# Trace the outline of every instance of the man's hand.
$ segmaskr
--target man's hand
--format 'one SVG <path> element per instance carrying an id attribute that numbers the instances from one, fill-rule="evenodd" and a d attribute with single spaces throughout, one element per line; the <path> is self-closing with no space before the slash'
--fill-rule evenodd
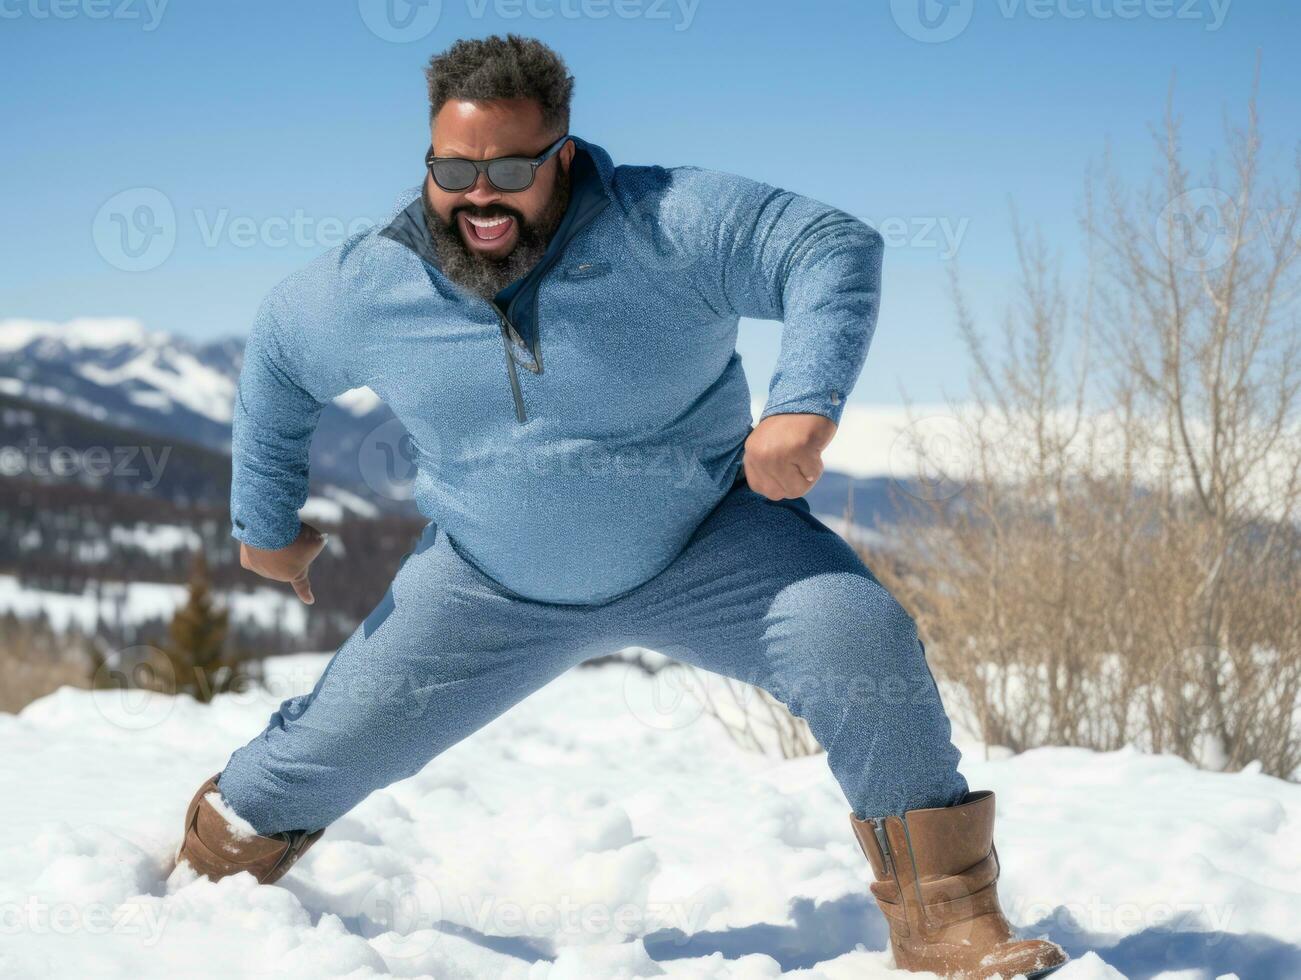
<path id="1" fill-rule="evenodd" d="M 821 455 L 836 432 L 837 424 L 822 415 L 803 413 L 772 415 L 760 421 L 746 440 L 743 457 L 746 482 L 755 491 L 772 500 L 802 497 L 819 479 L 823 471 Z"/>
<path id="2" fill-rule="evenodd" d="M 325 546 L 326 536 L 310 525 L 302 522 L 300 531 L 294 542 L 284 548 L 269 550 L 255 548 L 241 542 L 240 561 L 242 567 L 270 580 L 290 583 L 301 601 L 307 604 L 314 604 L 314 599 L 308 575 L 309 566 Z"/>

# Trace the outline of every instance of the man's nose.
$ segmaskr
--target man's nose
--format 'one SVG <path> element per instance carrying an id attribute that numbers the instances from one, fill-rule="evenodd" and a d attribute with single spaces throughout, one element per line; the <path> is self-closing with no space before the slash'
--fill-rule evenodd
<path id="1" fill-rule="evenodd" d="M 499 202 L 501 198 L 501 194 L 489 181 L 485 173 L 478 173 L 475 184 L 463 194 L 468 202 L 478 207 L 482 207 Z"/>

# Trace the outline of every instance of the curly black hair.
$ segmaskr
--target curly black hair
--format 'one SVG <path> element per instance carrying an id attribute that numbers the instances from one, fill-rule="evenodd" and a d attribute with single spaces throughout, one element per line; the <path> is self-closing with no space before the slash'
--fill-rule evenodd
<path id="1" fill-rule="evenodd" d="M 560 134 L 568 130 L 574 80 L 562 58 L 551 48 L 535 39 L 509 34 L 504 37 L 496 35 L 481 39 L 458 40 L 445 51 L 432 57 L 426 69 L 431 121 L 449 100 L 484 101 L 515 99 L 531 99 L 541 106 L 544 123 L 548 129 Z"/>

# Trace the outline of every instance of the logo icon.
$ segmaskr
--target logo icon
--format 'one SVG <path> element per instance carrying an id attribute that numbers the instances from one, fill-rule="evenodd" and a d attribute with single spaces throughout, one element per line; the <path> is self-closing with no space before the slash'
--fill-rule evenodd
<path id="1" fill-rule="evenodd" d="M 442 0 L 358 0 L 358 8 L 364 23 L 373 34 L 382 40 L 393 43 L 408 43 L 424 39 L 435 29 L 441 16 Z"/>
<path id="2" fill-rule="evenodd" d="M 175 246 L 177 225 L 173 205 L 163 193 L 154 188 L 138 187 L 120 192 L 106 201 L 97 212 L 92 227 L 93 242 L 100 256 L 113 267 L 126 272 L 142 272 L 157 268 L 170 256 Z"/>
<path id="3" fill-rule="evenodd" d="M 1188 191 L 1175 198 L 1162 211 L 1157 219 L 1156 236 L 1159 247 L 1169 260 L 1187 270 L 1216 269 L 1228 262 L 1232 243 L 1232 230 L 1236 224 L 1237 204 L 1230 195 L 1219 189 L 1206 187 Z"/>
<path id="4" fill-rule="evenodd" d="M 385 936 L 385 956 L 408 958 L 425 954 L 437 942 L 441 934 L 435 926 L 441 920 L 442 902 L 437 888 L 430 879 L 413 872 L 382 880 L 369 890 L 361 902 L 358 917 L 362 935 L 367 938 Z"/>
<path id="5" fill-rule="evenodd" d="M 161 650 L 148 646 L 136 646 L 113 652 L 99 665 L 93 677 L 91 695 L 92 701 L 101 716 L 117 727 L 129 731 L 138 731 L 150 728 L 166 720 L 174 709 L 177 684 L 173 663 Z"/>
<path id="6" fill-rule="evenodd" d="M 363 440 L 358 452 L 358 463 L 361 476 L 369 488 L 377 494 L 388 499 L 402 501 L 412 499 L 414 482 L 421 464 L 429 471 L 437 466 L 438 446 L 419 446 L 398 419 L 392 418 L 373 429 Z"/>
<path id="7" fill-rule="evenodd" d="M 891 0 L 891 13 L 898 27 L 908 36 L 920 42 L 933 44 L 949 41 L 963 32 L 971 21 L 974 10 L 974 0 Z"/>
<path id="8" fill-rule="evenodd" d="M 638 663 L 629 663 L 625 673 L 623 689 L 625 703 L 633 716 L 648 727 L 662 731 L 682 729 L 692 724 L 704 713 L 708 698 L 702 684 L 702 674 L 679 662 L 665 664 L 650 674 Z M 664 651 L 666 656 L 672 656 L 672 651 Z"/>
<path id="9" fill-rule="evenodd" d="M 910 423 L 893 441 L 889 456 L 890 475 L 906 492 L 920 500 L 941 502 L 961 494 L 969 482 L 968 474 L 971 462 L 967 452 L 974 444 L 972 434 L 958 418 L 952 415 L 935 415 L 918 419 Z"/>

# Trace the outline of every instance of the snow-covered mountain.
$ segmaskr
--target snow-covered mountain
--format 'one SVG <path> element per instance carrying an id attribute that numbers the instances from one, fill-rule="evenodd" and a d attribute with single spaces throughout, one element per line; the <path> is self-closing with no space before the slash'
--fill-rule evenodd
<path id="1" fill-rule="evenodd" d="M 229 451 L 232 405 L 243 352 L 243 340 L 235 337 L 204 344 L 146 328 L 137 320 L 126 318 L 81 318 L 62 323 L 22 319 L 0 320 L 0 393 L 34 404 L 52 406 L 104 424 L 191 443 L 224 453 Z M 392 416 L 368 389 L 349 392 L 323 412 L 313 453 L 313 474 L 352 491 L 364 488 L 356 464 L 358 450 L 365 437 Z"/>
<path id="2" fill-rule="evenodd" d="M 164 435 L 182 436 L 216 449 L 228 443 L 231 410 L 242 345 L 222 343 L 204 346 L 146 329 L 137 321 L 129 319 L 79 319 L 60 324 L 40 320 L 0 320 L 0 391 L 34 402 L 56 405 L 104 422 Z"/>

